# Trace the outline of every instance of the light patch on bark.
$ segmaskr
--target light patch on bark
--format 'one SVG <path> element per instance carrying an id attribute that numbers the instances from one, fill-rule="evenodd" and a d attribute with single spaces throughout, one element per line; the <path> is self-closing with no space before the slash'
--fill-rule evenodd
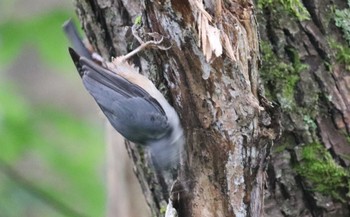
<path id="1" fill-rule="evenodd" d="M 246 210 L 247 207 L 243 200 L 245 194 L 245 190 L 244 169 L 242 155 L 242 145 L 234 145 L 234 152 L 229 152 L 228 160 L 226 164 L 225 168 L 227 172 L 227 185 L 230 203 L 231 206 L 236 217 L 243 217 L 247 215 Z"/>
<path id="2" fill-rule="evenodd" d="M 184 41 L 183 32 L 181 28 L 178 23 L 171 19 L 168 18 L 170 17 L 163 16 L 162 19 L 158 21 L 160 21 L 162 26 L 166 26 L 171 27 L 167 33 L 170 35 L 165 36 L 175 41 L 177 46 L 180 47 L 181 47 L 181 45 L 185 43 Z"/>
<path id="3" fill-rule="evenodd" d="M 193 190 L 194 198 L 192 203 L 194 207 L 193 210 L 193 216 L 210 217 L 225 217 L 224 208 L 221 197 L 219 189 L 214 186 L 209 178 L 208 174 L 212 172 L 209 168 L 206 172 L 201 172 L 201 176 L 198 179 L 198 183 Z"/>
<path id="4" fill-rule="evenodd" d="M 239 66 L 242 71 L 242 73 L 244 76 L 246 82 L 250 85 L 249 71 L 248 62 L 250 59 L 250 48 L 246 30 L 245 29 L 238 21 L 235 26 L 239 40 L 237 40 L 237 45 L 235 55 L 237 62 L 236 62 Z"/>
<path id="5" fill-rule="evenodd" d="M 203 54 L 198 48 L 195 44 L 193 44 L 192 49 L 194 54 L 198 56 L 198 60 L 199 59 L 201 63 L 200 65 L 203 73 L 202 74 L 202 78 L 206 80 L 209 78 L 212 67 L 211 67 L 210 63 L 207 62 L 204 55 Z"/>
<path id="6" fill-rule="evenodd" d="M 169 203 L 168 203 L 165 215 L 165 217 L 176 217 L 178 216 L 176 210 L 173 206 L 172 202 L 169 198 Z"/>

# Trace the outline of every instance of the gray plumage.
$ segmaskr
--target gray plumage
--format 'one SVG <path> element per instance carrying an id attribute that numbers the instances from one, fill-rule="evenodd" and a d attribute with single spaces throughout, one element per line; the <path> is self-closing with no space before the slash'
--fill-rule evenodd
<path id="1" fill-rule="evenodd" d="M 132 83 L 112 72 L 99 66 L 93 62 L 81 56 L 80 59 L 75 61 L 80 64 L 79 68 L 81 69 L 80 75 L 81 75 L 84 86 L 93 97 L 114 128 L 130 141 L 140 144 L 145 145 L 164 136 L 165 134 L 169 133 L 170 129 L 168 121 L 164 111 L 158 102 L 140 87 Z M 73 59 L 79 57 L 74 55 L 74 50 L 70 50 Z"/>
<path id="2" fill-rule="evenodd" d="M 79 35 L 76 27 L 72 21 L 73 20 L 69 19 L 63 25 L 63 29 L 66 36 L 77 53 L 82 56 L 91 60 L 92 60 L 91 54 L 84 44 Z"/>
<path id="3" fill-rule="evenodd" d="M 149 79 L 139 74 L 137 69 L 118 57 L 114 59 L 113 63 L 106 62 L 97 54 L 91 54 L 82 41 L 73 23 L 70 20 L 65 23 L 63 27 L 67 37 L 75 49 L 69 48 L 69 52 L 85 87 L 95 100 L 113 127 L 128 140 L 148 147 L 152 156 L 152 161 L 162 168 L 175 166 L 178 162 L 184 143 L 183 131 L 177 113 Z"/>
<path id="4" fill-rule="evenodd" d="M 162 167 L 166 167 L 178 162 L 179 155 L 183 144 L 183 134 L 178 117 L 174 109 L 167 103 L 162 95 L 158 100 L 153 97 L 145 90 L 141 87 L 131 82 L 119 75 L 107 69 L 84 57 L 79 56 L 71 47 L 69 51 L 83 82 L 84 86 L 93 97 L 113 127 L 122 135 L 127 139 L 133 142 L 150 147 L 154 160 Z"/>

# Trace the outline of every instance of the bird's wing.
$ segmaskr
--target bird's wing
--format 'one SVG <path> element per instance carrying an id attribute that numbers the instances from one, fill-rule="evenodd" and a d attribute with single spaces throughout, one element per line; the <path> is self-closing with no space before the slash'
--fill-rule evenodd
<path id="1" fill-rule="evenodd" d="M 152 140 L 155 140 L 163 136 L 169 132 L 170 128 L 166 114 L 160 104 L 143 89 L 139 86 L 132 83 L 120 76 L 106 69 L 87 59 L 76 54 L 71 48 L 70 53 L 82 79 L 85 87 L 94 98 L 114 128 L 126 138 L 131 141 L 144 144 Z"/>

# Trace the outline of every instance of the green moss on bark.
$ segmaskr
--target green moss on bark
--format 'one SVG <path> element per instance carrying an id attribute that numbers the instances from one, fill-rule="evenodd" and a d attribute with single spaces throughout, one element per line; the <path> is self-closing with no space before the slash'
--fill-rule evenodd
<path id="1" fill-rule="evenodd" d="M 338 10 L 340 9 L 335 9 L 334 14 L 334 19 L 336 26 L 340 28 L 343 31 L 344 37 L 350 46 L 350 8 L 346 8 L 347 9 Z M 348 6 L 350 7 L 350 0 L 348 0 Z"/>
<path id="2" fill-rule="evenodd" d="M 258 7 L 262 9 L 263 8 L 268 7 L 272 9 L 276 12 L 278 11 L 282 14 L 285 14 L 283 12 L 285 12 L 286 12 L 301 21 L 310 19 L 310 15 L 306 8 L 304 6 L 301 0 L 262 0 L 258 1 Z M 281 9 L 279 8 L 283 9 L 282 13 L 277 9 Z"/>
<path id="3" fill-rule="evenodd" d="M 289 111 L 295 107 L 294 91 L 296 84 L 299 80 L 299 75 L 301 71 L 307 69 L 307 65 L 301 63 L 300 59 L 297 52 L 293 49 L 289 49 L 289 53 L 291 54 L 291 59 L 292 63 L 286 63 L 281 59 L 276 56 L 272 49 L 270 44 L 262 41 L 261 43 L 262 59 L 263 64 L 261 70 L 261 76 L 265 84 L 267 91 L 267 97 L 271 99 L 280 103 L 282 109 Z M 274 94 L 270 93 L 268 87 L 280 90 L 281 91 L 274 91 Z"/>
<path id="4" fill-rule="evenodd" d="M 317 143 L 314 143 L 306 145 L 302 148 L 301 155 L 302 159 L 296 167 L 296 171 L 303 177 L 307 180 L 311 182 L 311 191 L 319 192 L 325 195 L 329 195 L 344 202 L 349 199 L 349 195 L 350 177 L 349 171 L 344 168 L 340 166 L 335 162 L 330 154 L 321 144 Z"/>
<path id="5" fill-rule="evenodd" d="M 329 44 L 331 48 L 332 48 L 334 52 L 334 56 L 337 62 L 345 65 L 346 70 L 350 71 L 350 49 L 348 46 L 344 45 L 343 45 L 339 43 L 334 40 L 329 40 Z"/>

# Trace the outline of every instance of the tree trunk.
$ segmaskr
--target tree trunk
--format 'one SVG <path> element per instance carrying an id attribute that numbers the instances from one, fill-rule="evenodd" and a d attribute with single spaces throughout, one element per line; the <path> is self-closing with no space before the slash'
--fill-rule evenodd
<path id="1" fill-rule="evenodd" d="M 350 216 L 349 209 L 349 190 L 350 178 L 348 169 L 350 152 L 349 136 L 350 124 L 350 84 L 349 61 L 343 57 L 350 54 L 342 30 L 335 26 L 335 22 L 349 22 L 349 17 L 342 18 L 337 13 L 347 7 L 346 2 L 338 0 L 333 1 L 306 0 L 308 1 L 293 1 L 301 4 L 288 5 L 287 1 L 274 1 L 270 4 L 260 0 L 261 11 L 258 16 L 261 39 L 262 63 L 261 74 L 267 95 L 272 100 L 279 104 L 282 133 L 281 137 L 274 145 L 268 170 L 267 188 L 265 200 L 266 216 Z"/>
<path id="2" fill-rule="evenodd" d="M 253 1 L 174 0 L 170 1 L 102 0 L 76 1 L 77 12 L 88 38 L 97 52 L 107 59 L 125 54 L 135 47 L 135 40 L 128 36 L 135 19 L 141 15 L 143 26 L 141 35 L 147 38 L 147 33 L 155 32 L 168 37 L 165 43 L 172 45 L 168 51 L 153 49 L 145 51 L 133 59 L 135 65 L 139 66 L 141 72 L 150 77 L 178 111 L 186 137 L 186 143 L 179 168 L 173 172 L 154 169 L 147 151 L 136 145 L 127 143 L 126 147 L 134 163 L 135 172 L 153 216 L 163 216 L 170 198 L 180 217 L 195 216 L 262 216 L 264 212 L 269 216 L 348 216 L 347 192 L 349 175 L 342 166 L 348 166 L 347 154 L 350 147 L 346 139 L 349 132 L 349 77 L 345 72 L 346 64 L 338 61 L 336 56 L 332 56 L 328 35 L 334 37 L 336 41 L 341 41 L 340 32 L 329 19 L 325 21 L 328 2 L 307 1 L 306 7 L 312 19 L 302 21 L 305 11 L 292 10 L 288 13 L 285 1 L 261 1 L 259 18 L 263 57 L 261 75 L 263 82 L 259 81 L 258 71 L 259 61 L 258 32 Z M 329 189 L 319 181 L 329 172 L 338 178 L 324 183 L 341 185 Z M 327 172 L 310 169 L 315 161 L 328 168 Z M 261 94 L 264 89 L 260 83 L 266 86 L 267 96 L 276 103 L 272 106 Z M 273 149 L 272 159 L 268 162 L 272 142 L 278 137 Z M 300 3 L 289 7 L 305 7 L 297 0 L 293 0 Z M 265 186 L 265 169 L 269 185 Z M 264 187 L 267 189 L 264 202 Z M 318 157 L 326 159 L 317 162 Z"/>

